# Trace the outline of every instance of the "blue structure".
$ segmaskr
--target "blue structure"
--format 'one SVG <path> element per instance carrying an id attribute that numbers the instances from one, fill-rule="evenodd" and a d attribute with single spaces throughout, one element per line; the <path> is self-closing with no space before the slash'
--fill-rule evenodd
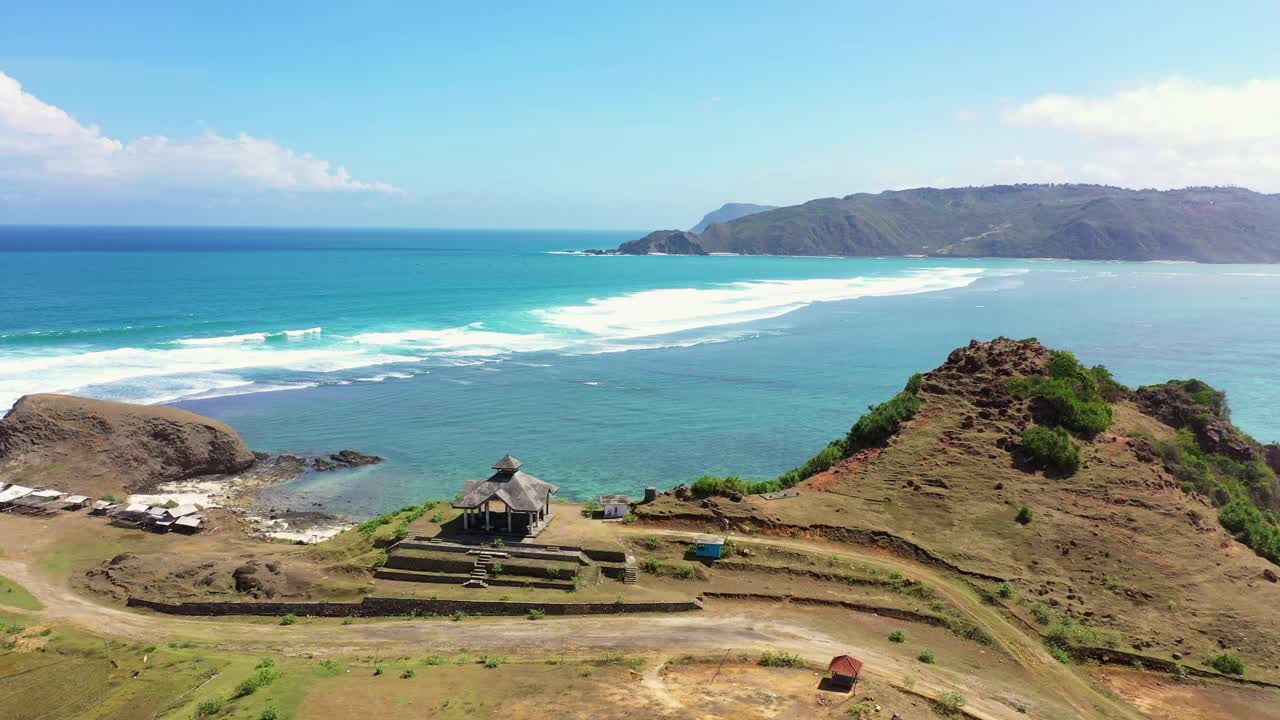
<path id="1" fill-rule="evenodd" d="M 699 557 L 717 559 L 721 558 L 725 539 L 719 536 L 705 535 L 700 535 L 695 540 L 695 557 Z"/>

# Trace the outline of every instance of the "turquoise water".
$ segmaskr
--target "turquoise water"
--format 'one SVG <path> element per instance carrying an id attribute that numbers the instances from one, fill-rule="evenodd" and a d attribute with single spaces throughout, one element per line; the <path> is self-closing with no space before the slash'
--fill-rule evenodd
<path id="1" fill-rule="evenodd" d="M 1230 391 L 1235 422 L 1263 440 L 1280 439 L 1280 391 L 1274 382 L 1280 353 L 1280 267 L 982 260 L 716 257 L 596 257 L 555 251 L 612 246 L 636 233 L 337 230 L 0 228 L 0 407 L 28 392 L 69 392 L 137 402 L 171 402 L 233 423 L 257 450 L 315 452 L 349 447 L 386 456 L 388 463 L 359 471 L 302 478 L 287 489 L 296 510 L 317 502 L 337 511 L 363 514 L 427 497 L 448 496 L 507 451 L 571 497 L 669 486 L 708 471 L 766 478 L 797 464 L 917 371 L 933 367 L 971 338 L 1034 336 L 1110 368 L 1129 385 L 1196 375 Z"/>

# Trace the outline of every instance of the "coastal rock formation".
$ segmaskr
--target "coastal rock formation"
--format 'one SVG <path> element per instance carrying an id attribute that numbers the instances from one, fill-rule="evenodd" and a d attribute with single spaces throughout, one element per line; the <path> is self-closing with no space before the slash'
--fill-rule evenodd
<path id="1" fill-rule="evenodd" d="M 1280 444 L 1271 444 L 1264 446 L 1265 458 L 1267 464 L 1275 473 L 1280 474 Z"/>
<path id="2" fill-rule="evenodd" d="M 353 450 L 345 449 L 325 457 L 319 457 L 312 460 L 311 466 L 313 470 L 320 472 L 359 467 L 381 463 L 384 459 L 379 456 L 361 453 Z"/>
<path id="3" fill-rule="evenodd" d="M 699 245 L 697 234 L 678 230 L 664 230 L 651 233 L 643 238 L 622 244 L 617 251 L 621 254 L 639 255 L 654 254 L 704 255 L 708 253 Z"/>
<path id="4" fill-rule="evenodd" d="M 1163 384 L 1138 388 L 1132 395 L 1142 412 L 1173 428 L 1192 428 L 1201 447 L 1210 453 L 1224 455 L 1236 461 L 1247 463 L 1261 459 L 1261 449 L 1245 438 L 1225 415 L 1225 400 L 1199 380 L 1173 380 Z"/>
<path id="5" fill-rule="evenodd" d="M 62 490 L 94 494 L 143 492 L 159 484 L 201 476 L 238 473 L 254 464 L 255 456 L 234 429 L 221 422 L 173 407 L 136 405 L 62 395 L 40 394 L 23 396 L 0 422 L 0 478 L 10 481 L 59 486 Z"/>
<path id="6" fill-rule="evenodd" d="M 1280 195 L 1261 194 L 1240 188 L 1187 188 L 1167 191 L 1135 190 L 1095 185 L 1027 184 L 943 189 L 923 188 L 815 200 L 706 225 L 700 234 L 688 233 L 661 249 L 643 250 L 650 245 L 660 245 L 672 231 L 664 231 L 619 247 L 623 254 L 654 252 L 693 254 L 726 252 L 744 254 L 872 256 L 913 255 L 964 257 L 1043 257 L 1108 260 L 1190 260 L 1200 262 L 1280 262 Z"/>

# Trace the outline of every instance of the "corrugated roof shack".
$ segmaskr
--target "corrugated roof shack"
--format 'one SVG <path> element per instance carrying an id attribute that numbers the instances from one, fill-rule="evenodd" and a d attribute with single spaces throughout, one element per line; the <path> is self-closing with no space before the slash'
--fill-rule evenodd
<path id="1" fill-rule="evenodd" d="M 522 462 L 508 453 L 491 467 L 495 472 L 489 479 L 467 481 L 462 495 L 451 507 L 463 510 L 463 526 L 465 530 L 507 534 L 530 537 L 538 535 L 550 521 L 553 515 L 550 504 L 551 496 L 558 492 L 559 487 L 522 471 Z"/>
<path id="2" fill-rule="evenodd" d="M 718 559 L 722 557 L 723 549 L 725 538 L 721 536 L 707 535 L 700 535 L 695 538 L 694 549 L 694 553 L 695 557 Z"/>

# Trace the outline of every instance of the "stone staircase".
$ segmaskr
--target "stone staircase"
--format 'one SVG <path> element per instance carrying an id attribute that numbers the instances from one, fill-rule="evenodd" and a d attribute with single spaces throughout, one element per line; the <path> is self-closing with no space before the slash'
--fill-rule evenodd
<path id="1" fill-rule="evenodd" d="M 470 573 L 470 577 L 463 583 L 463 587 L 483 588 L 488 587 L 488 577 L 496 556 L 506 557 L 505 553 L 493 553 L 485 551 L 480 551 L 477 555 Z"/>
<path id="2" fill-rule="evenodd" d="M 630 585 L 636 584 L 638 580 L 638 570 L 634 556 L 627 555 L 624 571 L 623 583 Z"/>

